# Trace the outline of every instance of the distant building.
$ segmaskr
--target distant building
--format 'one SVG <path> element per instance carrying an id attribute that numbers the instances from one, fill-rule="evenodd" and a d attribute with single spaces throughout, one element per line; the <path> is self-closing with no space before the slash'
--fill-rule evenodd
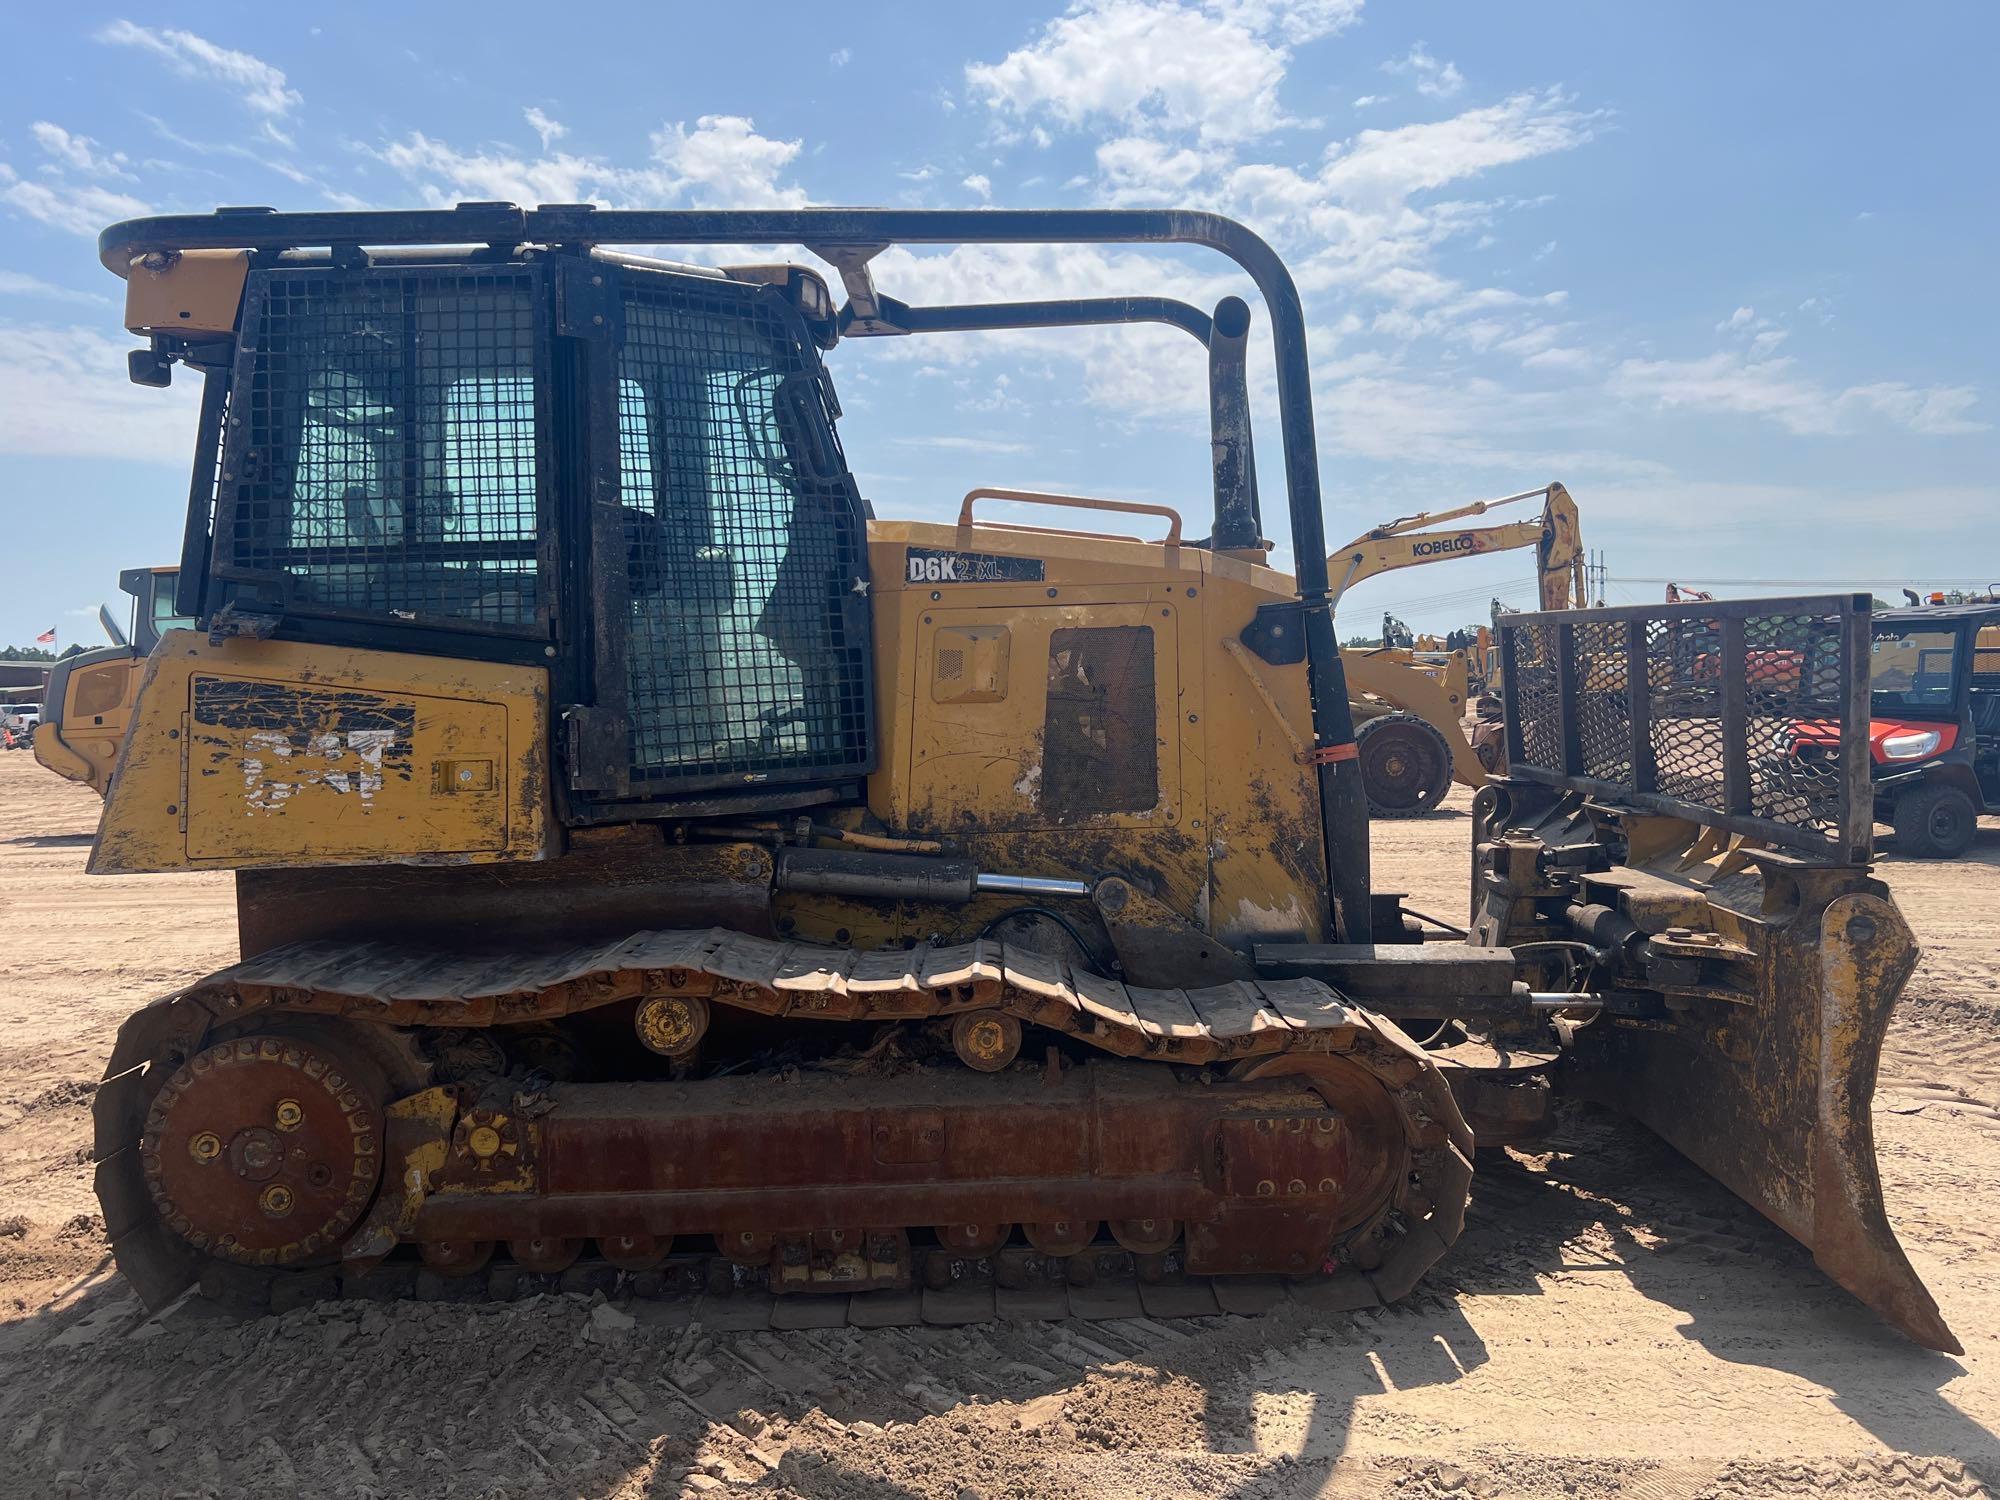
<path id="1" fill-rule="evenodd" d="M 0 660 L 0 699 L 10 702 L 42 702 L 52 667 L 51 663 L 31 662 L 15 662 Z"/>

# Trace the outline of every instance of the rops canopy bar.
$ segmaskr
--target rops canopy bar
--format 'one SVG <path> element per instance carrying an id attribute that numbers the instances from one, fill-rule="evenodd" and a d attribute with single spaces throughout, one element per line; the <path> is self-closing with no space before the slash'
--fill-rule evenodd
<path id="1" fill-rule="evenodd" d="M 1071 243 L 1199 245 L 1226 255 L 1252 278 L 1271 318 L 1282 452 L 1312 697 L 1316 766 L 1334 931 L 1346 942 L 1371 940 L 1367 815 L 1328 588 L 1321 494 L 1303 311 L 1294 281 L 1274 249 L 1246 227 L 1221 215 L 1183 210 L 901 210 L 830 208 L 787 210 L 603 210 L 584 204 L 525 209 L 505 203 L 472 203 L 454 209 L 284 214 L 256 209 L 132 220 L 113 225 L 99 237 L 100 259 L 123 277 L 135 258 L 151 252 L 202 249 L 280 250 L 319 247 L 414 245 L 714 245 L 795 244 L 815 250 L 918 244 Z"/>

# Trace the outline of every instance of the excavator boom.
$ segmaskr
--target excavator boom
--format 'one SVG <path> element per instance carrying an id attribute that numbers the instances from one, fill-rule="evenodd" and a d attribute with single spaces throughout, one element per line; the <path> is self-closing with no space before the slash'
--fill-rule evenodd
<path id="1" fill-rule="evenodd" d="M 1327 570 L 1336 599 L 1355 584 L 1381 573 L 1430 563 L 1532 547 L 1536 549 L 1539 600 L 1541 609 L 1581 607 L 1587 602 L 1578 512 L 1574 500 L 1559 482 L 1540 489 L 1444 511 L 1421 513 L 1376 527 L 1327 558 Z M 1503 523 L 1495 526 L 1437 530 L 1445 522 L 1483 514 L 1497 507 L 1540 498 L 1545 505 L 1538 521 Z"/>

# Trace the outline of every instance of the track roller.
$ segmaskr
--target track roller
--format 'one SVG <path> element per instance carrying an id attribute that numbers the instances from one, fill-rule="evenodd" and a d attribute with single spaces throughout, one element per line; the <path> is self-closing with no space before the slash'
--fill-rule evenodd
<path id="1" fill-rule="evenodd" d="M 437 1240 L 423 1242 L 420 1247 L 423 1263 L 428 1269 L 448 1277 L 469 1276 L 484 1271 L 495 1248 L 491 1240 Z"/>
<path id="2" fill-rule="evenodd" d="M 935 1227 L 935 1233 L 941 1245 L 952 1253 L 970 1258 L 981 1258 L 995 1254 L 1005 1245 L 1011 1233 L 1010 1224 L 990 1225 L 952 1224 Z"/>
<path id="3" fill-rule="evenodd" d="M 544 1274 L 551 1274 L 563 1271 L 576 1261 L 583 1247 L 583 1239 L 571 1237 L 535 1236 L 508 1241 L 509 1253 L 517 1264 L 527 1271 Z"/>
<path id="4" fill-rule="evenodd" d="M 717 1248 L 724 1257 L 741 1266 L 752 1267 L 764 1266 L 769 1263 L 775 1243 L 775 1236 L 767 1232 L 740 1231 L 716 1235 Z"/>
<path id="5" fill-rule="evenodd" d="M 1133 1218 L 1111 1221 L 1109 1226 L 1114 1239 L 1120 1247 L 1136 1255 L 1158 1255 L 1170 1248 L 1179 1238 L 1180 1226 L 1177 1220 L 1158 1218 Z"/>
<path id="6" fill-rule="evenodd" d="M 1011 1015 L 995 1010 L 966 1012 L 953 1019 L 951 1037 L 955 1053 L 966 1066 L 979 1072 L 998 1072 L 1009 1066 L 1019 1055 L 1022 1037 L 1021 1023 Z"/>
<path id="7" fill-rule="evenodd" d="M 599 1252 L 607 1262 L 623 1271 L 636 1272 L 656 1269 L 664 1263 L 672 1248 L 672 1236 L 662 1238 L 647 1233 L 599 1236 L 596 1242 Z"/>

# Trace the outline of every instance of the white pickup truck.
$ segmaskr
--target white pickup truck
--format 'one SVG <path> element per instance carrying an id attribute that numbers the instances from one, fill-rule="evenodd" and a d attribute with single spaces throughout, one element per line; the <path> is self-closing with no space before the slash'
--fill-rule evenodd
<path id="1" fill-rule="evenodd" d="M 0 729 L 5 731 L 0 736 L 0 748 L 27 749 L 41 718 L 41 705 L 32 703 L 0 703 Z"/>

